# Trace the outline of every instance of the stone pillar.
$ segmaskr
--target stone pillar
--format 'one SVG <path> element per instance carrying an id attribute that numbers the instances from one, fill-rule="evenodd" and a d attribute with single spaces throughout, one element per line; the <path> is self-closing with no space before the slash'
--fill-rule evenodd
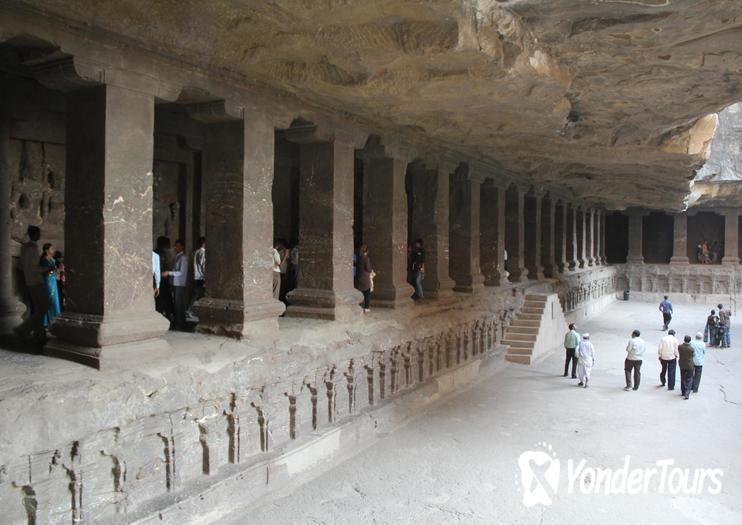
<path id="1" fill-rule="evenodd" d="M 567 214 L 568 212 L 566 203 L 562 203 L 559 213 L 555 213 L 555 231 L 556 237 L 555 248 L 558 253 L 556 264 L 559 273 L 563 273 L 569 269 L 569 266 L 567 250 L 567 235 L 571 233 L 567 228 L 568 223 Z"/>
<path id="2" fill-rule="evenodd" d="M 484 276 L 484 285 L 489 286 L 497 286 L 505 283 L 504 270 L 504 259 L 505 213 L 505 188 L 497 187 L 490 182 L 481 185 L 481 240 L 480 249 L 481 269 Z"/>
<path id="3" fill-rule="evenodd" d="M 629 222 L 629 246 L 627 259 L 627 263 L 643 263 L 642 246 L 643 214 L 641 209 L 631 209 L 627 210 Z"/>
<path id="4" fill-rule="evenodd" d="M 673 254 L 670 261 L 670 264 L 675 265 L 689 265 L 689 260 L 687 250 L 687 214 L 683 213 L 673 214 Z"/>
<path id="5" fill-rule="evenodd" d="M 75 360 L 100 368 L 123 363 L 134 363 L 170 348 L 160 337 L 168 328 L 169 322 L 154 310 L 152 266 L 152 212 L 154 95 L 108 85 L 79 90 L 69 94 L 67 102 L 67 146 L 65 203 L 66 287 L 67 310 L 52 323 L 52 332 L 57 337 L 46 344 L 45 353 Z"/>
<path id="6" fill-rule="evenodd" d="M 419 163 L 412 166 L 413 216 L 413 238 L 422 238 L 426 252 L 425 273 L 423 286 L 426 297 L 434 298 L 450 295 L 455 283 L 449 276 L 449 177 L 452 170 L 441 167 L 427 169 Z"/>
<path id="7" fill-rule="evenodd" d="M 586 211 L 586 258 L 588 266 L 595 266 L 595 212 L 592 208 Z"/>
<path id="8" fill-rule="evenodd" d="M 544 252 L 542 255 L 544 276 L 553 277 L 557 272 L 557 268 L 555 256 L 555 243 L 556 227 L 555 223 L 556 215 L 556 204 L 553 198 L 547 199 L 548 206 L 546 210 L 546 215 L 541 217 L 543 227 L 541 231 L 545 234 L 545 238 L 542 238 L 542 244 Z"/>
<path id="9" fill-rule="evenodd" d="M 205 158 L 206 232 L 208 247 L 206 254 L 208 272 L 206 286 L 206 296 L 197 302 L 195 309 L 199 318 L 198 331 L 268 343 L 278 338 L 278 318 L 286 307 L 272 296 L 272 266 L 273 208 L 271 199 L 274 164 L 274 124 L 267 115 L 256 112 L 235 119 L 223 112 L 223 117 L 205 125 L 204 154 Z M 191 109 L 192 116 L 198 119 L 201 108 L 204 112 L 219 115 L 218 108 L 211 111 L 204 105 Z"/>
<path id="10" fill-rule="evenodd" d="M 344 133 L 337 132 L 330 136 L 319 136 L 312 126 L 286 130 L 287 139 L 300 143 L 300 163 L 301 179 L 300 194 L 299 253 L 301 272 L 298 288 L 289 293 L 287 315 L 294 317 L 305 317 L 345 321 L 350 321 L 360 318 L 362 295 L 354 286 L 352 270 L 354 202 L 353 198 L 355 141 Z"/>
<path id="11" fill-rule="evenodd" d="M 451 243 L 451 275 L 455 282 L 454 291 L 470 293 L 483 289 L 484 278 L 480 270 L 480 182 L 471 178 L 468 174 L 457 173 L 453 176 L 452 183 L 453 195 L 450 196 Z"/>
<path id="12" fill-rule="evenodd" d="M 408 221 L 405 182 L 407 163 L 406 158 L 392 158 L 378 154 L 369 154 L 364 157 L 364 172 L 363 241 L 369 246 L 370 256 L 376 274 L 374 291 L 371 297 L 374 306 L 397 308 L 412 304 L 413 289 L 407 282 L 407 247 Z"/>
<path id="13" fill-rule="evenodd" d="M 607 220 L 605 210 L 601 214 L 601 226 L 600 233 L 601 237 L 600 252 L 600 256 L 602 264 L 607 264 L 606 247 L 606 222 Z"/>
<path id="14" fill-rule="evenodd" d="M 594 252 L 595 265 L 599 265 L 603 264 L 601 255 L 602 243 L 602 210 L 595 210 L 594 227 L 595 227 L 594 236 L 595 245 Z"/>
<path id="15" fill-rule="evenodd" d="M 722 259 L 722 264 L 729 265 L 736 265 L 740 263 L 739 252 L 739 234 L 738 230 L 739 224 L 739 212 L 735 210 L 729 210 L 724 213 L 725 221 L 725 234 L 724 255 Z"/>
<path id="16" fill-rule="evenodd" d="M 570 240 L 567 244 L 567 251 L 568 249 L 567 257 L 568 269 L 572 271 L 576 270 L 578 267 L 578 254 L 577 218 L 578 214 L 576 206 L 571 206 L 568 213 L 567 230 L 567 234 Z"/>
<path id="17" fill-rule="evenodd" d="M 585 209 L 579 209 L 575 208 L 575 221 L 577 232 L 577 247 L 576 249 L 577 255 L 576 254 L 577 268 L 586 268 L 586 214 Z"/>
<path id="18" fill-rule="evenodd" d="M 524 200 L 525 192 L 520 188 L 516 186 L 512 186 L 507 192 L 506 215 L 506 249 L 508 253 L 508 257 L 506 263 L 506 268 L 509 274 L 509 280 L 514 283 L 519 282 L 527 278 L 527 273 L 524 262 L 525 229 L 524 212 Z"/>
<path id="19" fill-rule="evenodd" d="M 528 272 L 528 278 L 534 280 L 543 279 L 544 276 L 541 264 L 541 218 L 542 212 L 541 208 L 542 200 L 542 195 L 536 194 L 532 196 L 528 195 L 524 198 L 530 200 L 530 206 L 525 206 L 529 209 L 523 216 L 525 227 L 524 237 L 526 242 L 524 250 L 525 262 Z"/>
<path id="20" fill-rule="evenodd" d="M 0 84 L 0 335 L 6 335 L 12 333 L 12 329 L 21 322 L 21 316 L 25 309 L 25 305 L 18 300 L 14 293 L 12 269 L 11 228 L 11 219 L 9 205 L 12 186 L 9 164 L 9 145 L 11 126 L 8 95 L 6 90 L 2 88 L 6 84 Z"/>

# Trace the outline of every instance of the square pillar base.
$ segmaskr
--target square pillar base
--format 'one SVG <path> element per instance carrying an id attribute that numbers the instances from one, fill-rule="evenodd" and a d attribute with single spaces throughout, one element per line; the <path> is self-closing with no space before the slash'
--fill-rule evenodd
<path id="1" fill-rule="evenodd" d="M 673 256 L 670 260 L 670 264 L 676 266 L 685 266 L 690 264 L 687 256 Z"/>
<path id="2" fill-rule="evenodd" d="M 724 256 L 722 259 L 722 264 L 725 265 L 736 265 L 740 264 L 740 258 L 737 256 Z"/>
<path id="3" fill-rule="evenodd" d="M 453 290 L 457 292 L 468 293 L 475 293 L 484 289 L 484 284 L 485 280 L 484 276 L 480 274 L 466 276 L 455 280 L 455 285 Z"/>
<path id="4" fill-rule="evenodd" d="M 58 338 L 51 338 L 44 348 L 44 355 L 60 358 L 72 361 L 101 370 L 109 370 L 135 368 L 146 362 L 170 357 L 175 355 L 174 351 L 164 339 L 159 338 L 108 345 L 101 347 L 96 347 L 77 345 Z"/>
<path id="5" fill-rule="evenodd" d="M 644 260 L 642 256 L 630 256 L 628 257 L 627 258 L 627 263 L 637 264 L 641 264 L 645 261 Z"/>
<path id="6" fill-rule="evenodd" d="M 194 309 L 199 318 L 199 322 L 196 328 L 199 333 L 216 335 L 270 344 L 276 341 L 279 335 L 278 317 L 284 313 L 286 305 L 273 299 L 260 303 L 253 303 L 245 305 L 242 301 L 205 297 L 194 304 Z"/>
<path id="7" fill-rule="evenodd" d="M 286 316 L 291 317 L 309 318 L 350 322 L 360 320 L 362 313 L 361 305 L 363 298 L 362 293 L 356 289 L 342 295 L 331 290 L 300 288 L 290 291 L 287 298 L 290 304 L 286 310 Z"/>
<path id="8" fill-rule="evenodd" d="M 8 298 L 0 299 L 0 335 L 9 335 L 13 333 L 13 329 L 21 324 L 23 315 L 26 309 L 26 305 L 19 301 L 14 297 L 10 297 Z"/>

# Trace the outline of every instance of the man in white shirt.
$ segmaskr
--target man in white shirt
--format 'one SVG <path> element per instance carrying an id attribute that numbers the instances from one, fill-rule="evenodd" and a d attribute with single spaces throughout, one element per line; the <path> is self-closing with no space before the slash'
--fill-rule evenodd
<path id="1" fill-rule="evenodd" d="M 20 260 L 26 286 L 28 290 L 31 303 L 31 313 L 20 326 L 14 329 L 16 333 L 21 339 L 33 334 L 36 341 L 43 344 L 46 340 L 46 332 L 43 322 L 44 316 L 48 311 L 50 304 L 49 296 L 44 281 L 44 275 L 50 270 L 41 266 L 40 261 L 41 252 L 37 244 L 41 234 L 41 230 L 37 226 L 29 225 L 27 231 L 29 241 L 23 244 L 20 255 Z"/>
<path id="2" fill-rule="evenodd" d="M 646 344 L 640 336 L 639 330 L 634 330 L 626 348 L 627 356 L 625 360 L 625 374 L 626 386 L 623 390 L 628 391 L 632 390 L 632 370 L 634 381 L 633 390 L 638 390 L 641 376 L 640 371 L 643 355 L 646 349 Z"/>
<path id="3" fill-rule="evenodd" d="M 667 335 L 661 338 L 658 348 L 658 354 L 661 365 L 661 371 L 660 376 L 661 386 L 665 386 L 667 377 L 667 382 L 668 390 L 674 390 L 675 383 L 677 358 L 679 357 L 678 350 L 679 343 L 676 338 L 674 329 L 670 329 Z"/>
<path id="4" fill-rule="evenodd" d="M 153 250 L 152 255 L 153 281 L 153 289 L 155 300 L 159 296 L 160 292 L 161 278 L 160 259 L 159 254 Z"/>
<path id="5" fill-rule="evenodd" d="M 279 300 L 280 295 L 281 273 L 281 263 L 282 261 L 281 256 L 278 250 L 278 244 L 273 249 L 272 260 L 273 258 L 273 280 L 272 284 L 273 294 L 274 299 Z"/>
<path id="6" fill-rule="evenodd" d="M 179 239 L 175 243 L 175 249 L 176 255 L 173 264 L 172 270 L 168 272 L 163 272 L 163 276 L 170 278 L 174 293 L 174 298 L 175 320 L 174 324 L 176 329 L 181 329 L 185 328 L 185 291 L 187 283 L 188 271 L 188 262 L 185 253 L 185 246 L 183 241 Z"/>

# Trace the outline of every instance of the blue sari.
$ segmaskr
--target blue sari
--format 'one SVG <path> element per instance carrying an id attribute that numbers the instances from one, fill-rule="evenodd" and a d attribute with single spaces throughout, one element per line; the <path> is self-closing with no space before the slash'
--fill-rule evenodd
<path id="1" fill-rule="evenodd" d="M 44 257 L 41 261 L 41 266 L 49 269 L 49 273 L 45 276 L 44 280 L 50 302 L 50 306 L 43 320 L 45 327 L 49 326 L 52 320 L 61 313 L 56 277 L 56 263 L 54 260 L 50 260 Z"/>

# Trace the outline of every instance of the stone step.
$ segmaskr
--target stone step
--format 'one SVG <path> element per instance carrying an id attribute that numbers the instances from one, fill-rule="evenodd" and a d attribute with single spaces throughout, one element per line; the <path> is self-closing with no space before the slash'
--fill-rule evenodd
<path id="1" fill-rule="evenodd" d="M 512 347 L 508 349 L 508 354 L 513 355 L 531 355 L 532 353 L 532 348 L 524 348 Z"/>
<path id="2" fill-rule="evenodd" d="M 543 312 L 545 306 L 544 304 L 536 302 L 526 301 L 523 306 L 523 308 L 531 308 L 538 309 Z"/>
<path id="3" fill-rule="evenodd" d="M 540 325 L 540 319 L 523 319 L 522 316 L 515 319 L 512 323 L 511 321 L 510 327 L 533 327 L 538 328 Z"/>
<path id="4" fill-rule="evenodd" d="M 538 295 L 528 294 L 524 297 L 526 301 L 534 301 L 538 302 L 542 304 L 545 304 L 547 300 L 547 296 Z"/>
<path id="5" fill-rule="evenodd" d="M 542 313 L 543 315 L 543 308 L 541 307 L 537 308 L 533 307 L 523 307 L 521 311 L 523 312 L 521 313 L 531 314 L 535 314 L 539 316 L 539 319 Z"/>
<path id="6" fill-rule="evenodd" d="M 502 344 L 509 346 L 512 348 L 526 348 L 530 350 L 533 348 L 533 342 L 519 340 L 509 339 L 507 338 L 502 340 Z"/>
<path id="7" fill-rule="evenodd" d="M 540 324 L 541 319 L 542 315 L 540 314 L 525 313 L 521 313 L 518 317 L 517 320 L 531 321 L 536 321 Z"/>
<path id="8" fill-rule="evenodd" d="M 531 360 L 531 356 L 519 355 L 509 355 L 509 354 L 505 356 L 506 361 L 507 361 L 519 364 L 530 365 Z"/>
<path id="9" fill-rule="evenodd" d="M 516 326 L 512 325 L 507 329 L 507 334 L 517 334 L 538 336 L 539 326 Z"/>
<path id="10" fill-rule="evenodd" d="M 505 336 L 506 339 L 516 341 L 525 341 L 531 343 L 535 342 L 537 336 L 534 334 L 529 334 L 515 333 L 508 331 Z"/>

